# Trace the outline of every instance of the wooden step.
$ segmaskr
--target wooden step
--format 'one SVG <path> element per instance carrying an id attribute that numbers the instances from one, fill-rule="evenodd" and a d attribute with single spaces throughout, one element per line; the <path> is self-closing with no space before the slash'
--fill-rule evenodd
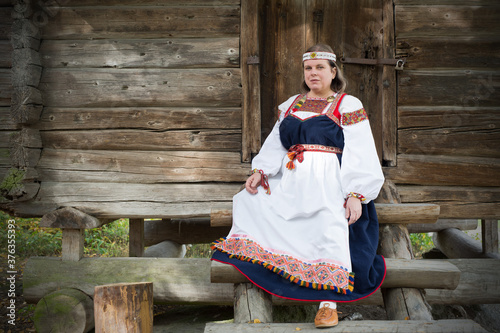
<path id="1" fill-rule="evenodd" d="M 418 332 L 425 333 L 448 333 L 489 333 L 478 324 L 471 320 L 463 319 L 456 319 L 454 320 L 416 321 L 409 320 L 391 321 L 374 320 L 352 321 L 340 321 L 336 327 L 327 329 L 322 329 L 321 332 L 365 333 L 366 332 L 387 332 L 410 333 Z M 286 332 L 317 333 L 318 329 L 314 327 L 314 323 L 271 323 L 267 324 L 263 323 L 255 324 L 207 323 L 204 333 L 235 333 L 233 332 L 252 333 L 256 332 L 263 333 L 284 333 Z"/>
<path id="2" fill-rule="evenodd" d="M 460 278 L 460 271 L 456 266 L 445 260 L 420 260 L 392 259 L 386 258 L 387 275 L 383 283 L 382 288 L 398 288 L 403 287 L 407 288 L 448 289 L 454 289 L 458 286 Z M 212 261 L 211 268 L 211 283 L 244 283 L 249 281 L 236 268 L 231 265 L 223 264 L 218 262 Z"/>
<path id="3" fill-rule="evenodd" d="M 377 211 L 378 219 L 380 224 L 421 224 L 434 223 L 438 221 L 440 210 L 440 206 L 435 204 L 388 204 L 376 203 L 375 206 Z M 232 223 L 232 210 L 219 210 L 213 209 L 211 213 L 211 224 L 213 227 L 218 226 L 230 226 Z"/>

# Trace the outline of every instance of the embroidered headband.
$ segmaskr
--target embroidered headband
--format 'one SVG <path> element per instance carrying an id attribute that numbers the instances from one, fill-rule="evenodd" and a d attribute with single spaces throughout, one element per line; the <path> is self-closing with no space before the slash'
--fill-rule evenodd
<path id="1" fill-rule="evenodd" d="M 303 54 L 303 61 L 315 59 L 322 59 L 336 61 L 336 56 L 334 53 L 326 52 L 308 52 Z"/>

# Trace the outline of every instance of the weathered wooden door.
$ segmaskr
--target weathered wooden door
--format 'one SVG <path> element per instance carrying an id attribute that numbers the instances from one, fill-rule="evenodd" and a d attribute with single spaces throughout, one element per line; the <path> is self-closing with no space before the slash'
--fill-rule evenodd
<path id="1" fill-rule="evenodd" d="M 396 162 L 396 148 L 395 144 L 396 130 L 395 120 L 396 116 L 396 75 L 395 66 L 371 65 L 348 63 L 344 59 L 394 59 L 394 26 L 392 1 L 382 0 L 362 0 L 358 1 L 340 0 L 285 0 L 281 1 L 262 1 L 260 10 L 261 28 L 261 44 L 262 120 L 263 138 L 269 133 L 277 116 L 276 107 L 290 96 L 299 92 L 299 88 L 303 78 L 301 62 L 302 53 L 309 47 L 317 43 L 322 43 L 331 45 L 337 55 L 338 62 L 348 81 L 347 93 L 358 97 L 363 103 L 369 115 L 379 155 L 384 165 L 393 166 Z"/>

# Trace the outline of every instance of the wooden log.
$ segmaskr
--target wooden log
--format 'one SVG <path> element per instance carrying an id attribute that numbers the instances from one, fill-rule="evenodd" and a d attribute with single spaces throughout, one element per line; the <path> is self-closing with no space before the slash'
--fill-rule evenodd
<path id="1" fill-rule="evenodd" d="M 40 186 L 39 182 L 35 182 L 38 177 L 37 171 L 33 168 L 23 168 L 19 169 L 10 167 L 11 163 L 10 160 L 7 164 L 9 167 L 5 172 L 4 176 L 1 183 L 0 190 L 5 198 L 19 202 L 29 201 L 35 197 L 39 190 Z"/>
<path id="2" fill-rule="evenodd" d="M 102 130 L 98 131 L 94 130 L 82 131 L 56 131 L 42 132 L 42 138 L 47 148 L 62 149 L 105 150 L 123 150 L 156 151 L 160 150 L 207 151 L 240 151 L 241 147 L 241 130 L 187 130 L 158 132 L 122 129 L 123 130 Z"/>
<path id="3" fill-rule="evenodd" d="M 500 67 L 500 60 L 496 55 L 500 50 L 499 44 L 496 36 L 454 36 L 452 37 L 445 35 L 440 36 L 434 35 L 425 37 L 418 36 L 412 37 L 398 37 L 397 41 L 396 56 L 407 58 L 404 69 L 444 68 L 458 68 L 481 69 L 497 68 Z M 474 53 L 474 57 L 469 56 Z"/>
<path id="4" fill-rule="evenodd" d="M 460 278 L 460 270 L 448 261 L 444 260 L 420 260 L 396 259 L 386 258 L 387 274 L 381 288 L 395 288 L 406 287 L 436 289 L 454 289 L 458 286 Z M 233 266 L 212 261 L 210 274 L 212 283 L 243 283 L 249 280 L 235 268 Z M 419 278 L 415 279 L 416 274 Z"/>
<path id="5" fill-rule="evenodd" d="M 45 295 L 37 304 L 34 312 L 33 319 L 36 331 L 42 333 L 51 333 L 80 332 L 84 333 L 88 332 L 94 328 L 94 306 L 92 298 L 80 290 L 71 288 L 64 288 Z"/>
<path id="6" fill-rule="evenodd" d="M 500 178 L 492 178 L 491 175 L 500 173 L 500 163 L 498 158 L 483 158 L 462 156 L 424 155 L 413 155 L 399 154 L 397 167 L 384 168 L 384 172 L 385 176 L 397 184 L 438 185 L 489 187 L 500 187 Z M 469 171 L 474 169 L 474 174 Z"/>
<path id="7" fill-rule="evenodd" d="M 79 261 L 83 257 L 84 249 L 84 229 L 70 229 L 66 228 L 62 230 L 62 260 L 69 261 Z"/>
<path id="8" fill-rule="evenodd" d="M 4 68 L 12 67 L 12 53 L 13 49 L 11 44 L 10 41 L 6 40 L 0 40 L 0 67 L 2 68 L 6 67 Z"/>
<path id="9" fill-rule="evenodd" d="M 12 85 L 15 87 L 21 87 L 28 86 L 37 87 L 40 81 L 42 70 L 40 56 L 39 52 L 29 48 L 23 48 L 19 49 L 14 49 L 12 55 L 12 68 L 13 72 L 12 79 Z"/>
<path id="10" fill-rule="evenodd" d="M 235 296 L 234 305 L 234 323 L 272 323 L 272 300 L 271 295 L 258 287 L 250 283 L 241 283 L 234 286 L 234 292 Z"/>
<path id="11" fill-rule="evenodd" d="M 33 257 L 28 260 L 24 270 L 23 283 L 23 294 L 27 302 L 36 303 L 47 294 L 62 288 L 76 288 L 84 292 L 88 295 L 93 295 L 94 287 L 101 284 L 148 281 L 154 283 L 154 296 L 155 302 L 174 304 L 210 304 L 233 305 L 234 290 L 233 284 L 217 283 L 210 283 L 210 268 L 211 264 L 209 259 L 128 258 L 82 258 L 79 262 L 63 261 L 59 258 L 41 257 Z M 459 284 L 455 290 L 439 289 L 426 289 L 427 299 L 430 304 L 458 304 L 462 305 L 481 304 L 493 304 L 500 303 L 500 287 L 498 283 L 498 273 L 500 269 L 500 260 L 484 259 L 458 259 L 447 261 L 460 269 L 461 274 Z M 361 300 L 356 304 L 383 305 L 381 292 L 378 292 L 366 299 Z M 273 297 L 273 304 L 298 304 L 298 302 Z"/>
<path id="12" fill-rule="evenodd" d="M 239 67 L 239 38 L 235 36 L 223 38 L 178 38 L 144 39 L 87 40 L 47 40 L 40 46 L 40 51 L 43 55 L 42 61 L 43 67 L 56 68 L 60 67 L 77 68 L 105 67 L 120 68 L 211 68 L 215 67 L 224 68 Z"/>
<path id="13" fill-rule="evenodd" d="M 241 163 L 240 153 L 234 152 L 224 152 L 170 151 L 166 152 L 138 151 L 120 151 L 112 150 L 90 151 L 58 149 L 45 148 L 37 165 L 41 179 L 48 182 L 110 182 L 131 183 L 135 182 L 145 184 L 170 182 L 179 183 L 208 182 L 238 182 L 243 183 L 247 176 L 251 165 Z"/>
<path id="14" fill-rule="evenodd" d="M 185 6 L 181 6 L 118 6 L 114 8 L 103 10 L 103 6 L 75 7 L 66 7 L 60 8 L 58 14 L 49 20 L 47 25 L 43 27 L 42 38 L 47 39 L 77 39 L 84 35 L 88 38 L 98 39 L 109 38 L 161 38 L 165 36 L 172 37 L 215 37 L 234 36 L 238 35 L 240 27 L 240 6 Z"/>
<path id="15" fill-rule="evenodd" d="M 500 214 L 500 189 L 497 187 L 479 187 L 457 186 L 414 186 L 398 185 L 398 189 L 404 203 L 426 203 L 431 202 L 440 206 L 440 218 L 476 219 L 483 218 L 497 218 Z"/>
<path id="16" fill-rule="evenodd" d="M 44 130 L 118 129 L 122 128 L 133 129 L 144 129 L 160 131 L 198 128 L 209 129 L 230 129 L 241 128 L 241 107 L 142 107 L 133 107 L 94 108 L 59 108 L 45 107 L 37 128 Z"/>
<path id="17" fill-rule="evenodd" d="M 446 36 L 495 36 L 500 27 L 500 23 L 496 19 L 498 12 L 497 7 L 483 6 L 475 6 L 471 3 L 458 5 L 452 4 L 430 6 L 421 4 L 417 5 L 398 5 L 395 9 L 395 21 L 398 37 L 427 36 L 445 35 Z"/>
<path id="18" fill-rule="evenodd" d="M 433 235 L 433 240 L 435 247 L 443 253 L 449 258 L 491 258 L 500 259 L 500 255 L 497 253 L 487 253 L 483 252 L 482 244 L 460 230 L 454 228 L 450 228 L 438 232 Z"/>
<path id="19" fill-rule="evenodd" d="M 66 207 L 53 211 L 44 215 L 40 221 L 40 226 L 47 228 L 77 229 L 90 229 L 97 228 L 101 226 L 106 223 L 111 222 L 108 220 L 101 220 L 97 218 L 72 207 Z"/>
<path id="20" fill-rule="evenodd" d="M 11 16 L 12 8 L 7 7 L 5 8 L 0 8 L 0 15 L 3 19 L 0 23 L 0 39 L 5 40 L 6 40 L 10 39 L 11 33 L 11 29 L 13 21 L 13 19 Z"/>
<path id="21" fill-rule="evenodd" d="M 389 319 L 396 320 L 433 320 L 430 309 L 420 289 L 404 287 L 406 288 L 387 288 L 382 290 L 386 312 Z M 380 234 L 379 252 L 386 258 L 396 258 L 413 259 L 413 255 L 411 251 L 411 244 L 408 232 L 404 225 L 398 225 L 391 224 L 382 226 Z"/>
<path id="22" fill-rule="evenodd" d="M 237 6 L 240 4 L 240 0 L 169 0 L 167 3 L 163 2 L 159 2 L 155 0 L 107 0 L 106 2 L 106 6 L 150 6 L 167 6 L 205 6 L 209 5 L 216 6 Z M 74 7 L 101 6 L 103 4 L 101 0 L 71 0 L 71 6 Z"/>
<path id="23" fill-rule="evenodd" d="M 396 223 L 406 224 L 413 223 L 434 223 L 438 220 L 439 214 L 439 206 L 432 204 L 400 204 L 400 205 L 376 203 L 376 207 L 379 223 L 383 224 Z M 211 226 L 229 226 L 232 222 L 232 214 L 231 210 L 223 211 L 217 210 L 213 210 L 211 216 Z"/>
<path id="24" fill-rule="evenodd" d="M 386 321 L 380 320 L 340 321 L 335 328 L 334 332 L 352 333 L 375 332 L 387 332 L 410 333 L 418 332 L 427 333 L 441 332 L 442 333 L 487 333 L 487 331 L 474 321 L 469 319 L 457 319 L 453 320 L 440 320 L 434 321 L 414 320 L 410 321 L 400 320 L 394 320 Z M 242 323 L 207 323 L 204 333 L 224 333 L 241 332 L 250 333 L 255 332 L 264 333 L 287 332 L 299 331 L 302 333 L 313 333 L 319 330 L 315 328 L 313 323 L 272 323 L 264 325 L 250 325 Z"/>
<path id="25" fill-rule="evenodd" d="M 153 283 L 149 282 L 141 283 L 124 283 L 96 286 L 94 296 L 95 333 L 118 332 L 131 333 L 135 332 L 148 333 L 153 333 Z"/>
<path id="26" fill-rule="evenodd" d="M 12 75 L 12 71 L 10 67 L 6 69 L 0 68 L 0 106 L 9 106 L 11 103 L 12 96 L 13 92 L 13 88 L 11 82 Z"/>
<path id="27" fill-rule="evenodd" d="M 241 49 L 240 66 L 242 70 L 242 81 L 243 99 L 242 112 L 243 116 L 242 131 L 242 161 L 247 162 L 251 161 L 252 154 L 256 154 L 260 150 L 261 144 L 261 103 L 260 98 L 261 94 L 260 87 L 259 32 L 259 5 L 258 1 L 244 0 L 241 3 Z"/>
<path id="28" fill-rule="evenodd" d="M 25 48 L 30 48 L 38 51 L 40 44 L 40 33 L 38 27 L 30 19 L 24 18 L 26 19 L 18 19 L 13 21 L 9 27 L 11 26 L 12 31 L 10 40 L 14 49 Z M 3 35 L 1 27 L 0 29 L 0 37 Z"/>
<path id="29" fill-rule="evenodd" d="M 403 71 L 398 78 L 398 106 L 450 106 L 477 107 L 498 107 L 500 99 L 494 92 L 500 87 L 500 72 L 485 70 L 473 70 L 465 69 L 441 70 L 431 69 L 429 70 L 421 70 Z M 414 94 L 415 89 L 419 90 L 419 94 Z"/>
<path id="30" fill-rule="evenodd" d="M 500 115 L 498 108 L 454 107 L 400 107 L 399 111 L 398 152 L 402 154 L 423 154 L 488 157 L 499 158 L 498 150 L 494 143 L 500 140 L 500 135 L 494 130 L 500 126 Z"/>
<path id="31" fill-rule="evenodd" d="M 10 107 L 0 107 L 0 130 L 4 131 L 6 130 L 11 131 L 20 130 L 19 125 L 14 121 L 10 115 Z"/>
<path id="32" fill-rule="evenodd" d="M 500 272 L 500 260 L 496 259 L 451 259 L 448 261 L 460 269 L 461 273 L 460 283 L 457 288 L 453 290 L 435 289 L 426 289 L 426 299 L 429 303 L 434 304 L 456 305 L 457 304 L 465 305 L 472 304 L 488 304 L 499 303 L 498 282 L 498 272 Z"/>
<path id="33" fill-rule="evenodd" d="M 230 227 L 211 227 L 209 218 L 200 218 L 198 219 L 194 219 L 174 220 L 170 219 L 156 220 L 146 220 L 144 227 L 144 246 L 150 246 L 167 240 L 182 244 L 194 244 L 209 243 L 221 237 L 225 236 L 229 233 Z"/>
<path id="34" fill-rule="evenodd" d="M 144 239 L 145 231 L 145 223 L 144 219 L 129 219 L 129 257 L 141 257 L 144 255 L 145 245 L 145 237 Z"/>
<path id="35" fill-rule="evenodd" d="M 498 223 L 498 219 L 490 220 L 481 219 L 482 243 L 482 253 L 490 253 L 499 254 L 499 240 Z"/>
<path id="36" fill-rule="evenodd" d="M 110 69 L 106 68 L 90 69 L 59 68 L 57 69 L 45 69 L 42 76 L 40 87 L 44 96 L 44 105 L 52 107 L 128 107 L 135 106 L 142 107 L 187 106 L 192 107 L 195 100 L 196 106 L 211 105 L 209 106 L 237 107 L 241 105 L 241 70 L 229 68 L 203 69 Z"/>
<path id="37" fill-rule="evenodd" d="M 16 123 L 25 124 L 34 124 L 39 120 L 43 107 L 41 92 L 36 88 L 28 86 L 14 88 L 12 96 L 11 111 L 11 117 Z"/>
<path id="38" fill-rule="evenodd" d="M 436 223 L 432 224 L 408 224 L 407 227 L 409 233 L 420 233 L 437 232 L 445 229 L 452 228 L 456 228 L 462 230 L 472 230 L 476 229 L 478 224 L 478 220 L 474 219 L 439 219 Z"/>

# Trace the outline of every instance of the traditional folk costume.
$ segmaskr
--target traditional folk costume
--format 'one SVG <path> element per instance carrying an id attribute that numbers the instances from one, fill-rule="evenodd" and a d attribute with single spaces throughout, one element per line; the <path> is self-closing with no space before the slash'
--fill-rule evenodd
<path id="1" fill-rule="evenodd" d="M 233 265 L 252 282 L 269 293 L 284 298 L 306 301 L 322 301 L 345 302 L 354 301 L 370 295 L 380 287 L 386 272 L 384 259 L 376 253 L 378 242 L 378 222 L 373 201 L 377 196 L 384 180 L 366 112 L 358 98 L 344 94 L 336 94 L 326 99 L 309 98 L 305 95 L 295 95 L 279 106 L 280 114 L 279 119 L 257 155 L 252 162 L 252 167 L 262 173 L 262 186 L 258 187 L 258 193 L 253 195 L 244 190 L 233 197 L 233 225 L 228 236 L 213 243 L 213 260 Z M 362 199 L 362 216 L 353 224 L 349 226 L 345 214 L 345 201 L 350 195 Z"/>

